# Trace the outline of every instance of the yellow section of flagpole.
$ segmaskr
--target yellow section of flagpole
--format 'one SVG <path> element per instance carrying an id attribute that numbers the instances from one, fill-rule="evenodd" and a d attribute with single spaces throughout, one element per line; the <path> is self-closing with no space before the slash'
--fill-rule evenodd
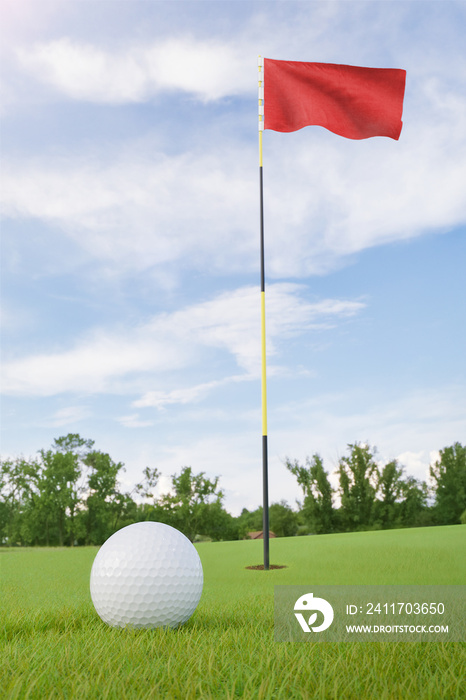
<path id="1" fill-rule="evenodd" d="M 262 366 L 262 435 L 267 436 L 267 400 L 266 377 L 266 338 L 265 315 L 265 293 L 263 290 L 261 293 L 261 344 Z"/>

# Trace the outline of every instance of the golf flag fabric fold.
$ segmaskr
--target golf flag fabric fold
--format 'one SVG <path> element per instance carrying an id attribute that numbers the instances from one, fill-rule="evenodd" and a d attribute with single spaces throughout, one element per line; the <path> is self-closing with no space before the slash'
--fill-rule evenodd
<path id="1" fill-rule="evenodd" d="M 316 63 L 263 59 L 262 83 L 263 89 L 263 128 L 280 132 L 292 132 L 310 125 L 317 125 L 346 138 L 358 140 L 378 136 L 384 136 L 398 140 L 401 132 L 403 103 L 405 89 L 406 71 L 399 69 L 371 68 L 334 64 Z"/>

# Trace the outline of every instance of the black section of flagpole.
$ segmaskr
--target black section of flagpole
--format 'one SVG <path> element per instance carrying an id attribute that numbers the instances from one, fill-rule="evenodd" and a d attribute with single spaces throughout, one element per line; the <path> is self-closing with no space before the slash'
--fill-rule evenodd
<path id="1" fill-rule="evenodd" d="M 269 515 L 268 492 L 268 450 L 267 435 L 262 435 L 262 456 L 263 478 L 263 538 L 264 560 L 264 570 L 269 570 Z M 261 267 L 261 293 L 265 293 L 265 264 L 264 241 L 264 214 L 263 191 L 263 169 L 261 164 L 260 169 L 260 245 Z"/>
<path id="2" fill-rule="evenodd" d="M 267 435 L 263 435 L 262 440 L 263 475 L 263 530 L 264 552 L 264 570 L 269 570 L 269 517 L 268 494 L 268 454 Z"/>

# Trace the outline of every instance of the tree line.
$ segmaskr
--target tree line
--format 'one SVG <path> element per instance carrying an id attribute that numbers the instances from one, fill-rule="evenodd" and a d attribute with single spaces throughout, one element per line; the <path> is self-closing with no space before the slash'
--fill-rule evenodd
<path id="1" fill-rule="evenodd" d="M 55 439 L 49 450 L 40 450 L 34 459 L 19 458 L 0 460 L 0 546 L 51 546 L 100 545 L 117 530 L 134 522 L 156 520 L 176 527 L 190 539 L 231 540 L 246 538 L 249 532 L 262 530 L 262 506 L 250 512 L 245 507 L 237 518 L 224 508 L 224 494 L 219 485 L 219 476 L 211 479 L 202 472 L 195 475 L 191 467 L 183 467 L 179 473 L 171 476 L 171 489 L 166 493 L 154 496 L 161 474 L 157 469 L 146 467 L 140 480 L 129 493 L 122 491 L 117 478 L 125 468 L 121 462 L 115 462 L 107 453 L 94 449 L 94 441 L 84 439 L 76 433 Z M 270 528 L 277 537 L 285 536 L 466 523 L 466 447 L 458 442 L 441 450 L 439 459 L 429 467 L 430 485 L 405 473 L 404 467 L 394 460 L 382 466 L 376 459 L 377 449 L 358 443 L 348 445 L 347 454 L 340 458 L 337 469 L 338 487 L 334 489 L 318 453 L 302 462 L 286 459 L 284 466 L 297 480 L 304 496 L 294 509 L 284 501 L 271 504 L 269 511 Z"/>

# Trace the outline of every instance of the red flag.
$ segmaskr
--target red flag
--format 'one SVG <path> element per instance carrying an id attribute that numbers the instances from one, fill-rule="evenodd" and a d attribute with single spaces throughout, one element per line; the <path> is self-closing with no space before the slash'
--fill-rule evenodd
<path id="1" fill-rule="evenodd" d="M 401 120 L 406 76 L 406 70 L 359 67 L 335 64 L 313 63 L 264 59 L 264 128 L 281 132 L 292 132 L 309 125 L 319 125 L 341 136 L 352 139 L 362 139 L 378 136 L 385 136 L 398 140 L 402 126 Z"/>

